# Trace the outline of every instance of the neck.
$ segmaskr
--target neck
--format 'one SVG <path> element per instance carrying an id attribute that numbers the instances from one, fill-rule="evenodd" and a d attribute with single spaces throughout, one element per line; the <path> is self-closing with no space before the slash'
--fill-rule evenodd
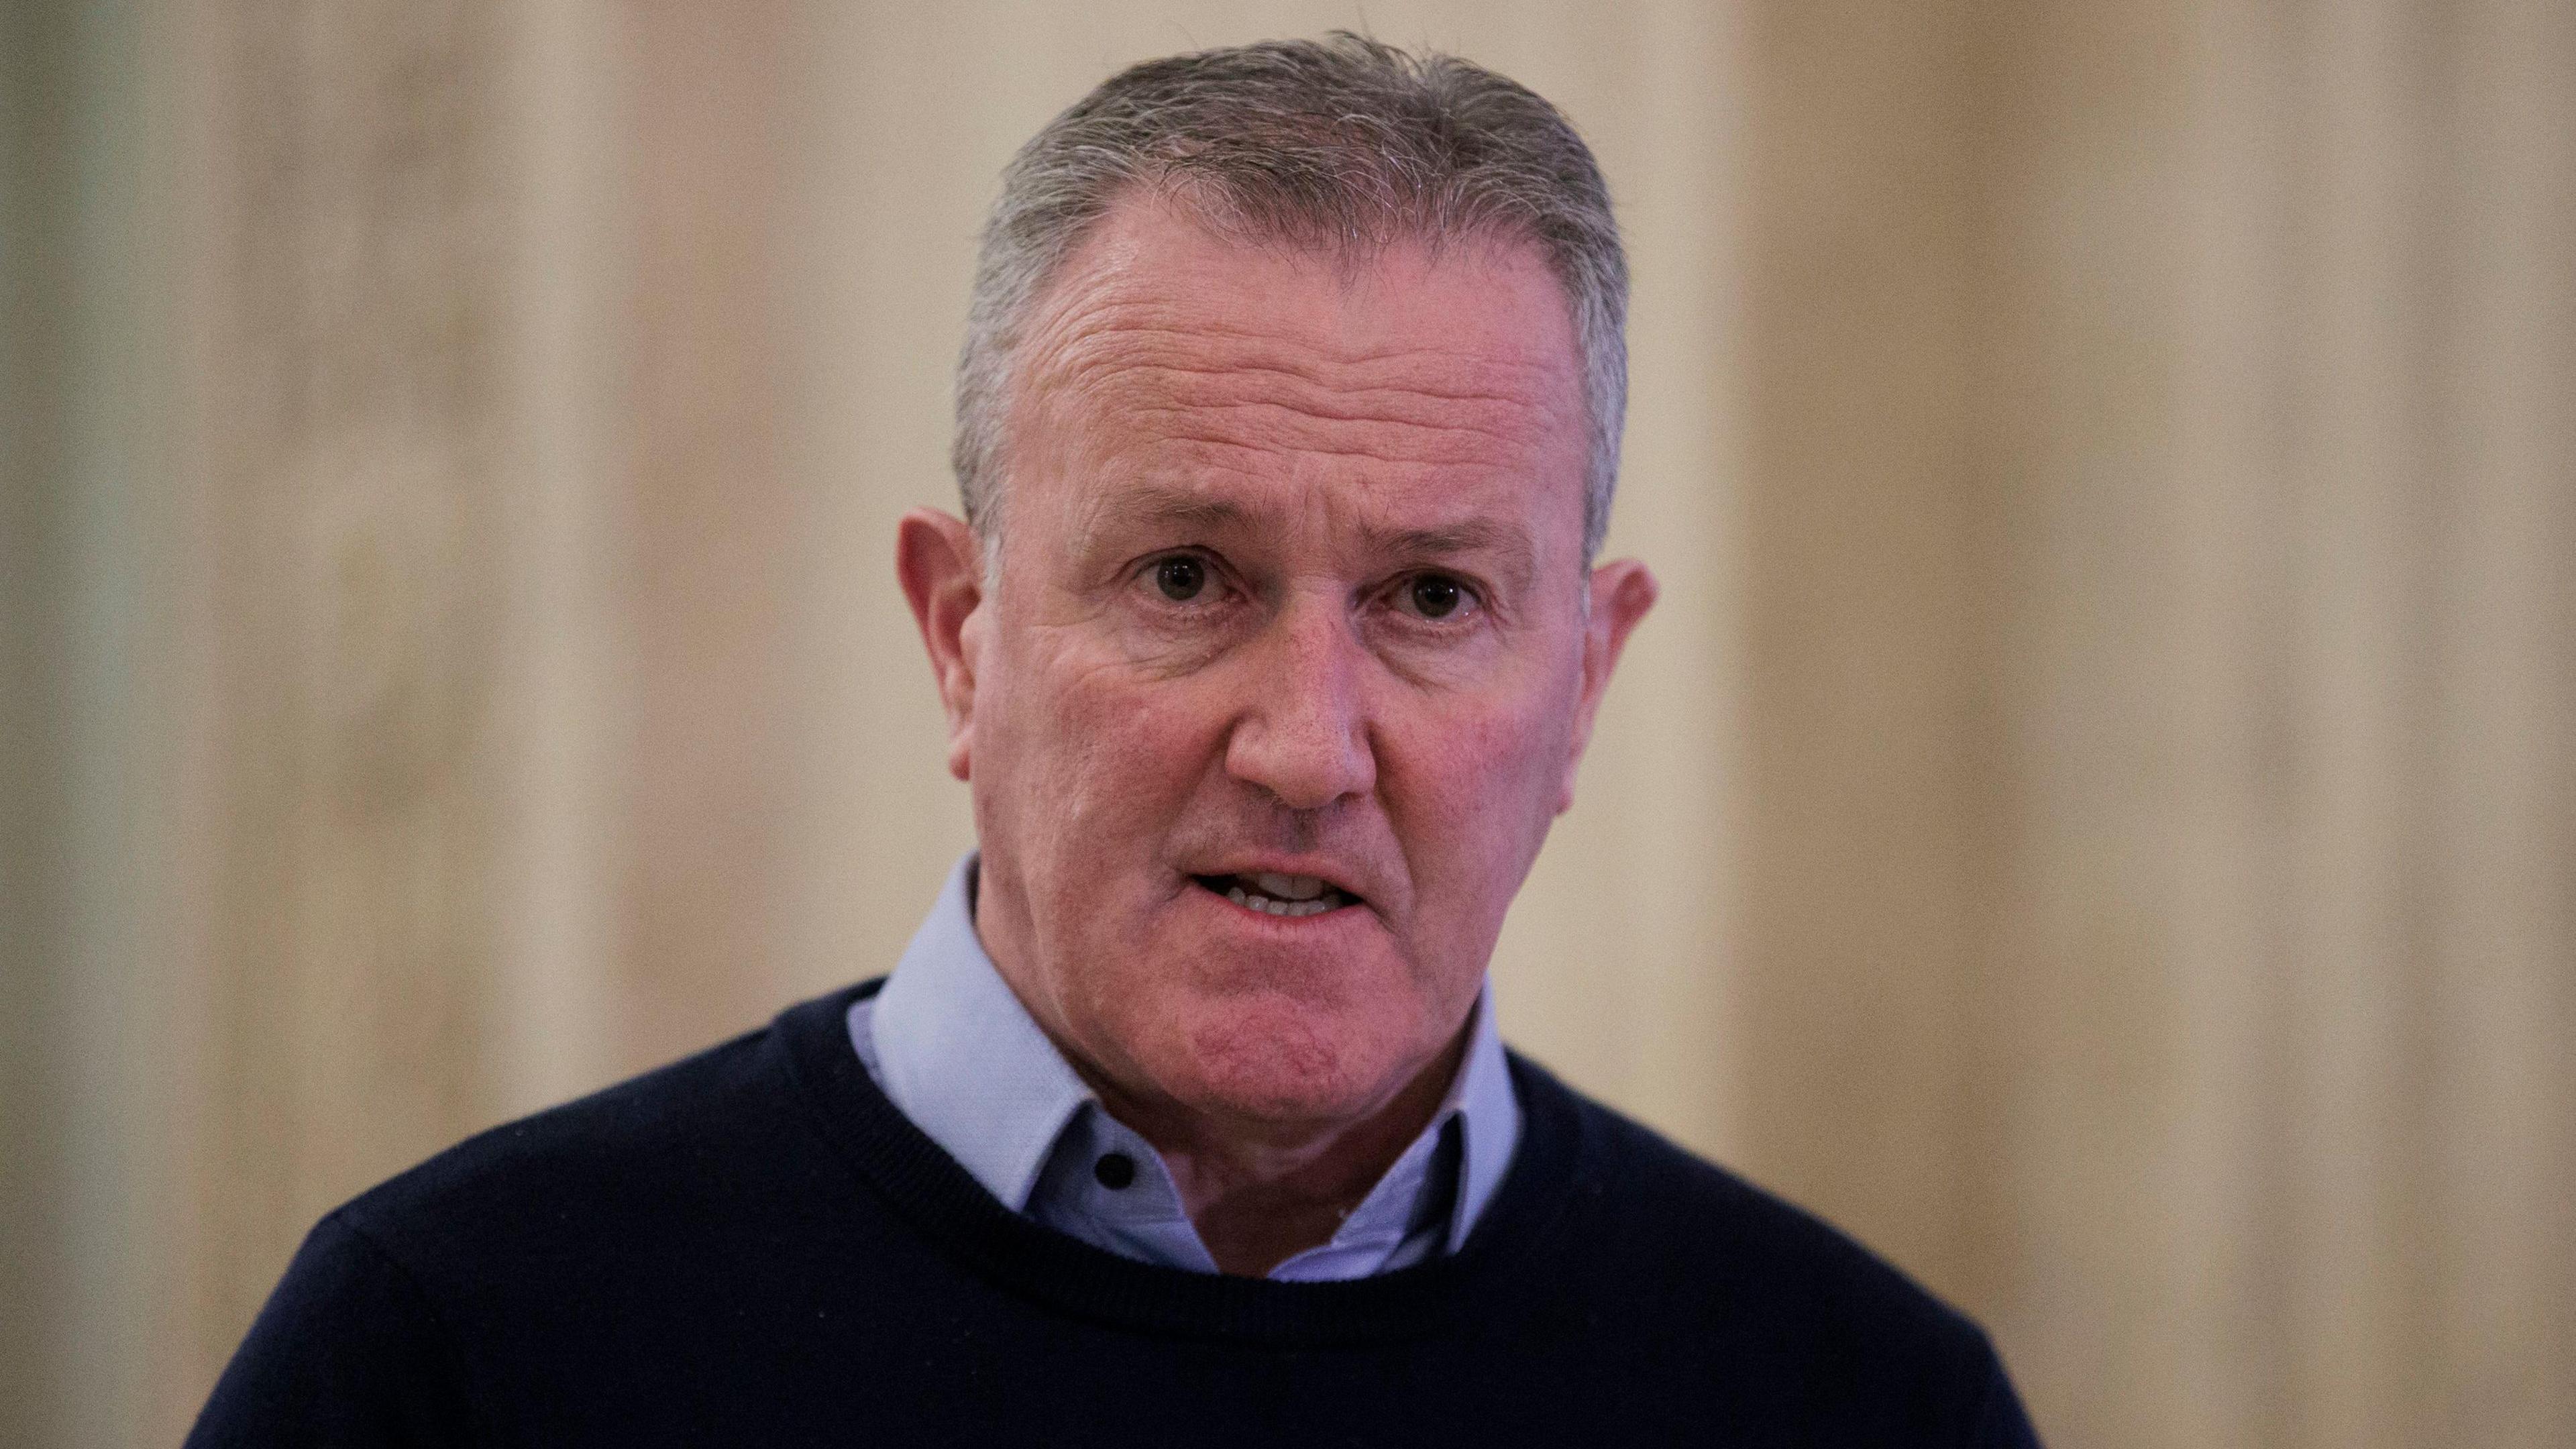
<path id="1" fill-rule="evenodd" d="M 1467 1026 L 1455 1039 L 1374 1110 L 1342 1124 L 1292 1126 L 1221 1119 L 1168 1101 L 1128 1095 L 1077 1062 L 1109 1112 L 1153 1143 L 1168 1167 L 1199 1237 L 1223 1273 L 1262 1277 L 1287 1258 L 1327 1241 L 1434 1117 L 1464 1058 Z"/>

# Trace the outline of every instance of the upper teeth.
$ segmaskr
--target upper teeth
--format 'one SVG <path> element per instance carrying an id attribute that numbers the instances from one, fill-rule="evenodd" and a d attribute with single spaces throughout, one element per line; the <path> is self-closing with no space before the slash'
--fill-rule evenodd
<path id="1" fill-rule="evenodd" d="M 1276 916 L 1300 917 L 1322 913 L 1335 908 L 1340 902 L 1340 893 L 1329 889 L 1319 878 L 1262 873 L 1236 879 L 1226 892 L 1228 898 L 1238 904 Z M 1245 889 L 1247 879 L 1259 893 Z"/>

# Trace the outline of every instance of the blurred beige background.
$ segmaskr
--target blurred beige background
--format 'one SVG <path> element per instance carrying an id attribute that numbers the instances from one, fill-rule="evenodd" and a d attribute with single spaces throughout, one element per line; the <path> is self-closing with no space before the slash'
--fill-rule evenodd
<path id="1" fill-rule="evenodd" d="M 1345 24 L 1469 54 L 1555 98 L 1598 147 L 1633 242 L 1635 395 L 1613 551 L 1645 555 L 1667 582 L 1496 963 L 1507 1034 L 1582 1085 L 1838 1220 L 1987 1322 L 2060 1446 L 2576 1446 L 2576 7 L 2563 0 L 2037 0 L 970 4 L 17 0 L 0 20 L 0 381 L 7 687 L 0 699 L 0 1443 L 91 1447 L 175 1440 L 303 1230 L 333 1203 L 466 1133 L 751 1026 L 791 999 L 888 968 L 969 830 L 889 556 L 900 511 L 947 500 L 948 381 L 979 217 L 1010 149 L 1109 70 L 1145 55 Z"/>

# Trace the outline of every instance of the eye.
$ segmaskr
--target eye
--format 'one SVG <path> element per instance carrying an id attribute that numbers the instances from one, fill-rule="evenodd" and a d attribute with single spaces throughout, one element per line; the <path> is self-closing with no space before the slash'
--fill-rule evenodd
<path id="1" fill-rule="evenodd" d="M 1427 619 L 1438 620 L 1452 617 L 1469 599 L 1467 590 L 1457 579 L 1443 574 L 1425 573 L 1414 577 L 1401 587 L 1400 597 L 1407 611 Z"/>
<path id="2" fill-rule="evenodd" d="M 1156 566 L 1154 576 L 1157 587 L 1166 598 L 1174 602 L 1191 602 L 1204 591 L 1207 581 L 1207 569 L 1203 560 L 1187 555 L 1177 555 L 1161 560 Z"/>

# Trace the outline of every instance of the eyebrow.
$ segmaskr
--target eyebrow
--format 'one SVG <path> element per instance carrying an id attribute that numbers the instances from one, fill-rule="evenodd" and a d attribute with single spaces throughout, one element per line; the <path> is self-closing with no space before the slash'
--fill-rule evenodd
<path id="1" fill-rule="evenodd" d="M 1205 530 L 1247 526 L 1252 522 L 1251 512 L 1233 501 L 1211 498 L 1177 488 L 1149 485 L 1121 491 L 1101 501 L 1086 518 L 1083 533 L 1087 540 L 1108 529 L 1123 527 L 1174 527 Z"/>
<path id="2" fill-rule="evenodd" d="M 1086 550 L 1105 533 L 1126 529 L 1181 529 L 1207 532 L 1256 530 L 1268 521 L 1264 513 L 1235 502 L 1165 485 L 1147 484 L 1124 490 L 1101 500 L 1085 521 L 1080 536 Z M 1507 583 L 1523 584 L 1534 571 L 1535 547 L 1529 531 L 1517 521 L 1484 517 L 1422 528 L 1392 530 L 1362 523 L 1358 529 L 1369 551 L 1384 558 L 1426 560 L 1480 553 L 1494 555 Z"/>
<path id="3" fill-rule="evenodd" d="M 1389 531 L 1362 525 L 1363 536 L 1375 552 L 1406 557 L 1429 557 L 1482 552 L 1498 553 L 1515 562 L 1525 562 L 1533 551 L 1527 530 L 1514 522 L 1478 518 L 1438 527 Z"/>
<path id="4" fill-rule="evenodd" d="M 1239 504 L 1174 487 L 1150 484 L 1121 489 L 1097 500 L 1083 510 L 1071 535 L 1075 556 L 1097 555 L 1108 539 L 1133 531 L 1207 533 L 1239 530 L 1252 526 L 1253 514 Z"/>

